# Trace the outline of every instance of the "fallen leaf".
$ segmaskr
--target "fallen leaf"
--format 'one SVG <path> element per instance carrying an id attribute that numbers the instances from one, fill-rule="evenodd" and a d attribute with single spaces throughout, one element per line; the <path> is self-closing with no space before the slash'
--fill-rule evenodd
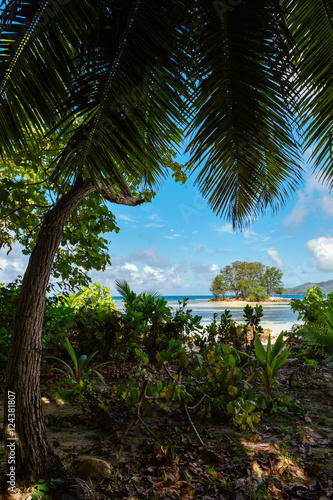
<path id="1" fill-rule="evenodd" d="M 304 421 L 307 423 L 311 423 L 312 421 L 312 420 L 309 415 L 309 413 L 308 411 L 304 417 Z"/>

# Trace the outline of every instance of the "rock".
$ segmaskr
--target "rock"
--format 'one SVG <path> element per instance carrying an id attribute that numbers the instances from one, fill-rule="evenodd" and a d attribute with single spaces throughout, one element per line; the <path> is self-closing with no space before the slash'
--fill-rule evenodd
<path id="1" fill-rule="evenodd" d="M 235 482 L 235 489 L 234 494 L 235 492 L 234 500 L 248 500 L 256 498 L 256 494 L 259 487 L 262 482 L 261 480 L 253 476 L 239 479 Z"/>
<path id="2" fill-rule="evenodd" d="M 100 459 L 94 458 L 90 458 L 84 460 L 78 464 L 74 472 L 76 476 L 80 478 L 85 480 L 90 479 L 95 480 L 93 479 L 99 480 L 104 477 L 111 475 L 111 470 L 110 465 L 106 462 Z"/>
<path id="3" fill-rule="evenodd" d="M 76 477 L 77 478 L 72 478 L 68 481 L 67 486 L 66 493 L 65 493 L 57 498 L 61 499 L 65 499 L 74 500 L 78 499 L 83 500 L 101 500 L 102 496 L 98 493 L 92 490 L 83 480 Z"/>

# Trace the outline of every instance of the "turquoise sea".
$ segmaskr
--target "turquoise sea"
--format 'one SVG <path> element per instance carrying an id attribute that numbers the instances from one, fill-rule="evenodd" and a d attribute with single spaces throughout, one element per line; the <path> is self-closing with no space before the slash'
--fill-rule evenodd
<path id="1" fill-rule="evenodd" d="M 264 315 L 260 324 L 265 328 L 270 328 L 277 335 L 280 331 L 290 329 L 294 323 L 297 323 L 297 313 L 293 313 L 288 303 L 279 303 L 275 304 L 264 304 L 263 309 Z M 201 325 L 207 325 L 212 321 L 214 313 L 220 315 L 225 311 L 226 307 L 217 302 L 208 302 L 214 297 L 209 295 L 201 295 L 199 296 L 188 296 L 187 309 L 192 309 L 192 314 L 202 316 Z M 232 316 L 236 322 L 243 322 L 243 306 L 232 304 L 226 308 L 231 312 Z M 186 296 L 165 296 L 169 306 L 175 311 L 178 307 L 178 300 L 182 301 Z M 114 296 L 116 306 L 120 311 L 124 308 L 120 297 Z M 294 298 L 303 298 L 304 295 L 283 296 L 283 295 L 278 297 L 289 299 Z"/>

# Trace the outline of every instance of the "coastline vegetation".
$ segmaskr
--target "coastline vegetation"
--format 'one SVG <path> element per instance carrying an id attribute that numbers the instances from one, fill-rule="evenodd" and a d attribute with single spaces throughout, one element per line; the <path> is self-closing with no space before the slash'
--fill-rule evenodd
<path id="1" fill-rule="evenodd" d="M 140 488 L 141 494 L 136 498 L 172 498 L 176 494 L 189 499 L 203 491 L 208 497 L 214 491 L 225 498 L 234 499 L 241 483 L 253 489 L 253 498 L 265 498 L 289 493 L 295 485 L 293 471 L 298 470 L 300 491 L 310 493 L 320 476 L 323 492 L 333 464 L 329 456 L 330 445 L 326 446 L 326 464 L 320 462 L 317 451 L 309 456 L 305 465 L 296 440 L 286 436 L 299 433 L 304 425 L 316 432 L 320 451 L 321 441 L 328 443 L 326 431 L 321 430 L 318 438 L 319 417 L 328 420 L 325 411 L 318 412 L 320 400 L 331 384 L 333 344 L 332 295 L 326 296 L 317 288 L 310 291 L 304 299 L 292 301 L 291 307 L 298 312 L 305 325 L 292 332 L 282 332 L 275 341 L 259 326 L 263 315 L 263 306 L 245 306 L 243 312 L 244 322 L 238 325 L 227 310 L 204 328 L 200 324 L 201 316 L 194 316 L 183 300 L 174 311 L 158 293 L 150 291 L 135 294 L 126 282 L 117 282 L 117 288 L 124 301 L 124 312 L 118 311 L 108 288 L 95 283 L 69 295 L 63 294 L 47 299 L 43 331 L 42 397 L 47 418 L 47 433 L 54 437 L 54 429 L 64 434 L 68 425 L 75 436 L 76 428 L 83 435 L 91 429 L 99 433 L 98 443 L 88 445 L 82 446 L 73 467 L 70 436 L 53 438 L 66 465 L 90 484 L 101 498 L 132 498 Z M 7 313 L 0 316 L 0 371 L 7 356 L 19 283 L 0 286 L 0 310 Z M 31 498 L 45 499 L 60 498 L 64 487 L 60 478 L 38 482 L 31 491 Z M 309 383 L 321 388 L 316 397 L 309 398 L 307 388 Z M 131 474 L 124 490 L 123 478 L 125 464 L 130 464 Z M 266 482 L 254 472 L 258 466 L 266 478 Z M 263 466 L 268 459 L 275 464 L 268 470 Z M 244 474 L 250 464 L 253 472 Z M 318 467 L 314 476 L 311 467 Z M 193 470 L 193 460 L 198 464 Z"/>
<path id="2" fill-rule="evenodd" d="M 259 262 L 246 262 L 236 261 L 229 265 L 225 266 L 215 277 L 211 283 L 210 290 L 213 294 L 215 298 L 220 298 L 225 299 L 227 294 L 233 294 L 236 299 L 240 298 L 243 300 L 254 301 L 258 301 L 269 298 L 272 293 L 282 294 L 284 289 L 282 282 L 283 273 L 275 267 L 266 266 Z"/>

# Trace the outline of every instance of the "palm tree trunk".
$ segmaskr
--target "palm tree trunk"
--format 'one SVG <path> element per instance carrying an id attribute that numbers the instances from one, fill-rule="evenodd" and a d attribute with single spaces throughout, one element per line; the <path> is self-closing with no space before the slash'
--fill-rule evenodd
<path id="1" fill-rule="evenodd" d="M 59 458 L 48 445 L 41 404 L 40 383 L 40 370 L 42 350 L 41 340 L 46 291 L 55 255 L 61 241 L 64 227 L 68 218 L 81 201 L 88 195 L 96 190 L 96 183 L 87 180 L 78 182 L 65 194 L 47 214 L 40 229 L 36 245 L 31 255 L 23 280 L 15 314 L 14 325 L 5 377 L 5 401 L 4 422 L 5 444 L 9 463 L 15 469 L 11 469 L 16 480 L 29 484 L 36 482 L 40 478 L 47 478 L 64 476 L 65 472 Z M 128 195 L 117 194 L 110 188 L 108 199 L 116 203 L 135 205 L 143 202 Z"/>

